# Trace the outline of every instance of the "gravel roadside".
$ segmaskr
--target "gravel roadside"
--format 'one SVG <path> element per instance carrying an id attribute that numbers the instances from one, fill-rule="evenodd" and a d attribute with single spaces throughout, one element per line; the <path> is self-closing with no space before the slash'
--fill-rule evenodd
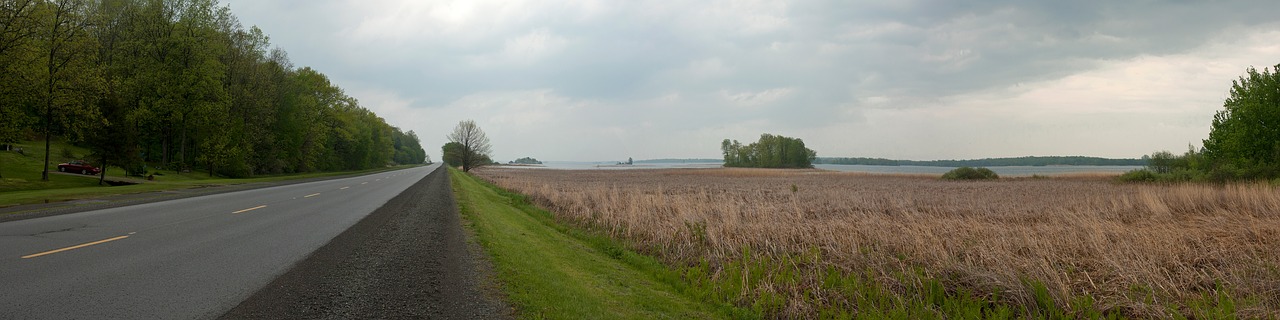
<path id="1" fill-rule="evenodd" d="M 338 236 L 236 307 L 224 314 L 223 319 L 395 319 L 409 318 L 488 319 L 513 317 L 513 311 L 501 299 L 492 277 L 492 271 L 478 245 L 468 241 L 459 217 L 446 170 L 441 167 Z"/>

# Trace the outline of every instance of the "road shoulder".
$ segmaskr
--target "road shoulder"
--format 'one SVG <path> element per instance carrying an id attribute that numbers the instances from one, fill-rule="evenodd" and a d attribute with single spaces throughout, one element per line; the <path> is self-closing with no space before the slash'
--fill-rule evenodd
<path id="1" fill-rule="evenodd" d="M 438 169 L 338 236 L 224 315 L 224 319 L 336 318 L 373 319 L 418 318 L 505 318 L 511 315 L 509 308 L 489 288 L 482 254 L 469 245 L 458 214 L 445 170 Z"/>

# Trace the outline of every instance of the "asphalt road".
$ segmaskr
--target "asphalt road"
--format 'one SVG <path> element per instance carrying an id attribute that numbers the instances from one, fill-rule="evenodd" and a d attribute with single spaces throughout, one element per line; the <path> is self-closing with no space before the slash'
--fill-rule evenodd
<path id="1" fill-rule="evenodd" d="M 0 319 L 69 319 L 212 318 L 222 315 L 304 258 L 439 167 L 438 165 L 354 177 L 242 191 L 116 208 L 0 223 Z"/>

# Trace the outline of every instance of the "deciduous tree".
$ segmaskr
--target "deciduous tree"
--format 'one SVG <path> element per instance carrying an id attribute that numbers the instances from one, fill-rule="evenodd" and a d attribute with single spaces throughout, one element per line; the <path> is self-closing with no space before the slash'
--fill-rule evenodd
<path id="1" fill-rule="evenodd" d="M 448 135 L 448 139 L 452 142 L 458 143 L 462 147 L 460 151 L 459 160 L 464 172 L 468 172 L 472 169 L 492 162 L 490 154 L 491 150 L 490 142 L 486 135 L 473 120 L 464 120 L 457 125 L 452 133 Z"/>
<path id="2" fill-rule="evenodd" d="M 1280 168 L 1280 64 L 1269 70 L 1265 68 L 1260 72 L 1253 68 L 1248 69 L 1246 75 L 1233 82 L 1229 96 L 1224 103 L 1224 109 L 1215 114 L 1208 139 L 1204 140 L 1205 155 L 1216 165 L 1247 169 L 1269 168 L 1272 175 L 1276 174 L 1275 169 Z"/>
<path id="3" fill-rule="evenodd" d="M 56 0 L 39 4 L 36 13 L 38 38 L 42 41 L 40 52 L 44 57 L 42 72 L 39 78 L 43 87 L 41 91 L 43 104 L 43 130 L 45 138 L 45 157 L 41 180 L 48 181 L 48 175 L 50 142 L 56 121 L 68 133 L 77 133 L 100 116 L 94 106 L 102 80 L 99 75 L 99 69 L 93 65 L 92 56 L 97 49 L 97 43 L 88 33 L 88 2 L 83 0 Z"/>

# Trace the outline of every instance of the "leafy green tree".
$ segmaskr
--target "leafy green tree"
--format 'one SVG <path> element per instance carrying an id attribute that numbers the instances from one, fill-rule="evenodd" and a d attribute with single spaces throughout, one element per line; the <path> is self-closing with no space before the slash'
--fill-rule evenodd
<path id="1" fill-rule="evenodd" d="M 464 120 L 457 125 L 452 133 L 447 136 L 450 141 L 461 145 L 459 158 L 464 172 L 469 172 L 470 170 L 480 166 L 491 164 L 491 147 L 490 142 L 486 135 L 473 120 Z"/>
<path id="2" fill-rule="evenodd" d="M 1161 174 L 1171 173 L 1175 167 L 1178 160 L 1175 155 L 1168 151 L 1159 151 L 1151 154 L 1149 158 L 1149 168 L 1156 173 Z"/>
<path id="3" fill-rule="evenodd" d="M 411 130 L 407 132 L 402 132 L 400 128 L 393 127 L 393 143 L 395 152 L 394 157 L 394 161 L 399 164 L 422 164 L 427 158 L 425 151 L 422 148 L 418 136 Z"/>
<path id="4" fill-rule="evenodd" d="M 726 167 L 794 168 L 811 168 L 813 162 L 816 158 L 816 152 L 806 147 L 801 139 L 763 133 L 758 141 L 745 146 L 735 140 L 726 139 L 722 141 L 721 148 Z"/>
<path id="5" fill-rule="evenodd" d="M 41 99 L 43 103 L 43 130 L 45 138 L 45 155 L 42 181 L 48 181 L 48 176 L 50 141 L 57 121 L 60 128 L 69 133 L 83 133 L 81 129 L 99 117 L 97 110 L 92 107 L 101 84 L 101 78 L 92 62 L 92 55 L 97 49 L 97 42 L 87 34 L 88 14 L 88 2 L 83 0 L 57 0 L 38 4 L 36 13 L 38 37 L 41 41 L 40 53 L 44 56 L 42 70 L 38 78 L 43 86 Z"/>
<path id="6" fill-rule="evenodd" d="M 442 160 L 447 165 L 454 167 L 461 167 L 463 163 L 464 146 L 460 143 L 456 142 L 449 142 L 442 146 Z"/>
<path id="7" fill-rule="evenodd" d="M 32 13 L 37 9 L 37 0 L 7 0 L 0 3 L 0 83 L 7 84 L 0 87 L 0 139 L 0 145 L 18 141 L 23 130 L 31 120 L 26 111 L 30 104 L 30 92 L 32 88 L 28 85 L 30 73 L 26 67 L 34 62 L 33 40 L 38 29 Z"/>
<path id="8" fill-rule="evenodd" d="M 136 174 L 141 175 L 143 165 L 140 157 L 136 129 L 128 124 L 127 113 L 129 111 L 115 95 L 108 95 L 99 101 L 98 106 L 104 115 L 102 121 L 96 122 L 92 134 L 87 135 L 86 139 L 92 152 L 91 158 L 96 159 L 101 169 L 99 180 L 99 185 L 103 185 L 108 167 L 114 165 L 125 169 L 127 174 Z"/>
<path id="9" fill-rule="evenodd" d="M 1204 155 L 1217 166 L 1225 167 L 1261 169 L 1261 175 L 1275 176 L 1280 165 L 1280 64 L 1269 70 L 1265 68 L 1260 72 L 1252 67 L 1248 69 L 1246 75 L 1233 82 L 1229 97 L 1224 103 L 1224 109 L 1215 114 L 1208 139 L 1204 140 Z"/>

